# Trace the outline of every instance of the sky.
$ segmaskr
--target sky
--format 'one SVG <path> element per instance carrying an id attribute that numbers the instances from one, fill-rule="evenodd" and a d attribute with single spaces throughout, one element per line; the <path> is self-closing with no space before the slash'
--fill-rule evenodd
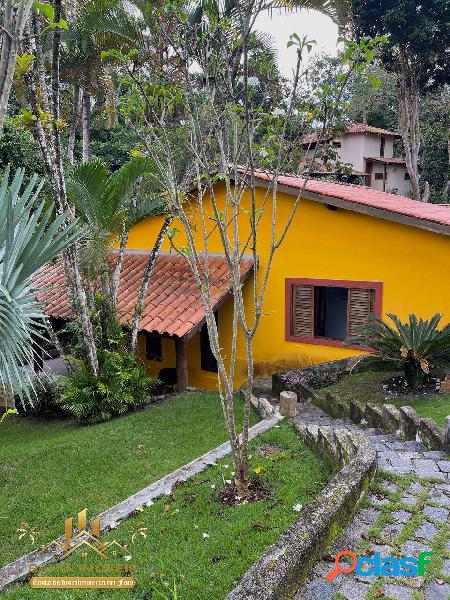
<path id="1" fill-rule="evenodd" d="M 278 51 L 280 69 L 283 75 L 290 78 L 296 63 L 296 55 L 295 48 L 287 49 L 287 44 L 292 33 L 297 33 L 301 39 L 305 34 L 310 39 L 316 40 L 317 44 L 313 49 L 313 54 L 324 50 L 335 55 L 338 32 L 337 25 L 329 18 L 316 11 L 302 10 L 288 13 L 277 11 L 272 14 L 265 12 L 258 16 L 255 28 L 271 35 L 275 47 Z"/>

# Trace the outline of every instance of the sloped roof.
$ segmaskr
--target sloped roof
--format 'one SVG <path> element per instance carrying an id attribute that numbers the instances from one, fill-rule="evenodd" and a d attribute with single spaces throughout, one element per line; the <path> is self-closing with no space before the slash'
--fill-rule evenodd
<path id="1" fill-rule="evenodd" d="M 379 135 L 397 137 L 401 137 L 400 133 L 393 131 L 384 129 L 361 123 L 357 123 L 349 126 L 347 130 L 348 134 L 361 134 L 369 133 Z"/>
<path id="2" fill-rule="evenodd" d="M 447 205 L 427 203 L 416 201 L 404 196 L 378 191 L 368 187 L 316 179 L 308 179 L 303 196 L 313 200 L 381 218 L 445 234 L 450 236 L 450 211 Z M 278 180 L 278 189 L 296 196 L 305 183 L 305 178 L 291 175 L 279 175 Z M 260 185 L 267 186 L 274 176 L 269 173 L 257 170 L 255 176 Z M 242 173 L 246 172 L 243 168 Z"/>
<path id="3" fill-rule="evenodd" d="M 366 124 L 360 123 L 355 123 L 347 127 L 346 131 L 341 135 L 352 134 L 370 134 L 388 136 L 400 138 L 402 136 L 397 132 L 371 126 Z M 318 141 L 318 137 L 316 133 L 312 133 L 304 136 L 301 141 L 302 145 L 308 145 L 314 143 Z"/>
<path id="4" fill-rule="evenodd" d="M 385 164 L 390 164 L 406 166 L 406 162 L 405 159 L 403 159 L 395 157 L 385 158 L 387 157 L 364 157 L 364 159 L 368 162 L 377 162 Z"/>
<path id="5" fill-rule="evenodd" d="M 140 324 L 140 330 L 188 339 L 202 326 L 205 320 L 205 313 L 202 300 L 193 275 L 185 258 L 162 251 L 158 257 L 151 276 Z M 127 250 L 125 253 L 118 297 L 118 314 L 122 324 L 131 321 L 138 292 L 150 251 L 140 250 Z M 49 316 L 66 320 L 71 318 L 65 287 L 65 278 L 61 261 L 53 265 L 47 265 L 34 277 L 34 288 L 47 288 L 38 297 L 41 302 L 45 303 L 45 312 Z M 209 260 L 211 294 L 213 305 L 218 306 L 224 301 L 230 292 L 231 286 L 227 264 L 224 255 L 210 255 Z M 243 281 L 250 275 L 253 265 L 253 258 L 245 255 L 241 262 L 241 280 Z"/>

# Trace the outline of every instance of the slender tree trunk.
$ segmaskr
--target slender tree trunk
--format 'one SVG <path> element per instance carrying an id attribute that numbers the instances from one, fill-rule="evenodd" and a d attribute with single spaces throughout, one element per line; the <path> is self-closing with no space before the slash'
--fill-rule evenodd
<path id="1" fill-rule="evenodd" d="M 74 97 L 71 126 L 68 141 L 67 154 L 68 160 L 70 164 L 74 164 L 74 153 L 76 138 L 76 133 L 81 119 L 82 105 L 82 94 L 79 88 L 76 84 L 74 87 Z"/>
<path id="2" fill-rule="evenodd" d="M 419 89 L 417 81 L 418 76 L 417 71 L 418 67 L 411 65 L 408 59 L 406 50 L 400 46 L 399 66 L 400 64 L 399 81 L 399 124 L 403 142 L 405 154 L 406 165 L 410 178 L 413 199 L 421 201 L 420 188 L 419 160 L 420 142 L 419 101 Z"/>
<path id="3" fill-rule="evenodd" d="M 130 346 L 130 350 L 132 354 L 136 354 L 137 341 L 139 325 L 151 275 L 154 265 L 156 261 L 165 237 L 173 220 L 173 216 L 167 216 L 164 221 L 156 241 L 150 254 L 147 263 L 143 276 L 140 289 L 136 301 L 134 314 L 132 322 Z"/>
<path id="4" fill-rule="evenodd" d="M 57 351 L 64 361 L 67 367 L 69 373 L 74 373 L 74 368 L 69 358 L 64 349 L 61 345 L 59 341 L 58 337 L 53 327 L 49 318 L 45 316 L 44 322 L 52 343 L 55 347 Z"/>
<path id="5" fill-rule="evenodd" d="M 129 234 L 128 229 L 124 225 L 122 233 L 120 247 L 118 251 L 117 260 L 112 276 L 111 289 L 111 309 L 114 314 L 116 312 L 119 287 L 124 255 L 128 240 Z"/>
<path id="6" fill-rule="evenodd" d="M 91 157 L 91 137 L 90 133 L 91 121 L 91 101 L 89 93 L 83 88 L 82 97 L 82 161 L 85 162 L 89 161 Z"/>
<path id="7" fill-rule="evenodd" d="M 2 28 L 2 50 L 0 56 L 0 137 L 3 130 L 4 121 L 11 91 L 19 46 L 26 25 L 29 18 L 31 9 L 33 4 L 33 0 L 22 0 L 14 12 L 11 0 L 4 0 L 3 21 Z"/>
<path id="8" fill-rule="evenodd" d="M 54 28 L 53 43 L 51 77 L 52 117 L 54 162 L 55 168 L 54 176 L 55 193 L 57 201 L 57 206 L 60 211 L 72 210 L 67 200 L 64 173 L 62 161 L 60 135 L 58 127 L 59 117 L 59 92 L 60 88 L 59 77 L 59 68 L 61 33 L 60 28 Z M 94 334 L 81 273 L 79 267 L 78 250 L 75 244 L 66 252 L 66 262 L 70 267 L 73 282 L 80 313 L 83 335 L 83 340 L 85 344 L 88 363 L 94 376 L 98 375 L 98 360 Z M 59 21 L 61 17 L 61 0 L 54 0 L 55 21 Z"/>

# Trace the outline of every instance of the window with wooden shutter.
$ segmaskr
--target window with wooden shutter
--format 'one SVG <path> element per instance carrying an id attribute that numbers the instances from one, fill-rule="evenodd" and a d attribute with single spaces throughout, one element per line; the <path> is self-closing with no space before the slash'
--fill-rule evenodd
<path id="1" fill-rule="evenodd" d="M 347 321 L 348 327 L 348 336 L 351 337 L 357 335 L 359 327 L 368 323 L 370 316 L 374 312 L 375 294 L 375 289 L 355 288 L 349 288 L 348 305 L 348 317 Z"/>
<path id="2" fill-rule="evenodd" d="M 292 287 L 292 334 L 295 336 L 309 338 L 314 336 L 314 286 L 308 285 L 296 285 Z"/>
<path id="3" fill-rule="evenodd" d="M 337 346 L 342 345 L 347 337 L 354 337 L 357 333 L 360 326 L 368 323 L 371 314 L 381 317 L 381 301 L 383 284 L 379 282 L 340 280 L 310 279 L 286 279 L 286 340 Z"/>

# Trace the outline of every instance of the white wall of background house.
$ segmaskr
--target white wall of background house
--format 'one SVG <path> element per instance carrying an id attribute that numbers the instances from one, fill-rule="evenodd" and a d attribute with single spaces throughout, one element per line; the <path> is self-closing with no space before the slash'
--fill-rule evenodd
<path id="1" fill-rule="evenodd" d="M 366 184 L 379 191 L 392 192 L 407 196 L 411 189 L 409 178 L 405 176 L 407 172 L 405 164 L 392 164 L 366 160 L 371 157 L 389 159 L 394 157 L 394 135 L 381 135 L 377 133 L 349 133 L 333 140 L 334 147 L 341 161 L 352 165 L 355 170 L 369 174 Z M 315 151 L 312 144 L 306 155 L 306 159 L 312 159 Z"/>

